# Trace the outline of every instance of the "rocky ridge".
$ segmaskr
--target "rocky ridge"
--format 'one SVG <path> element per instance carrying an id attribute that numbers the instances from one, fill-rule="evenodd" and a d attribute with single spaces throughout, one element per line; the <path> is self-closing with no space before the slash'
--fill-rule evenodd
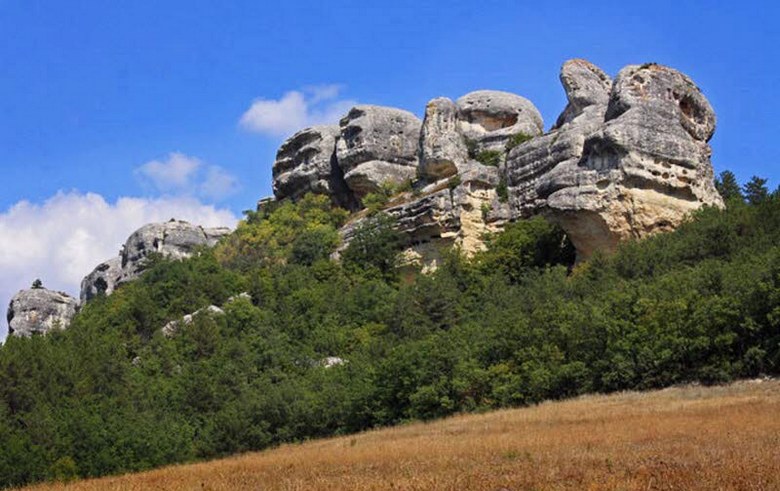
<path id="1" fill-rule="evenodd" d="M 560 224 L 574 243 L 581 261 L 597 250 L 613 250 L 619 241 L 674 229 L 694 210 L 703 206 L 724 206 L 715 189 L 708 142 L 715 130 L 715 114 L 704 95 L 686 75 L 659 64 L 631 65 L 622 69 L 614 80 L 587 60 L 573 59 L 564 63 L 559 76 L 569 103 L 546 134 L 540 113 L 528 99 L 506 92 L 479 90 L 453 101 L 442 96 L 428 102 L 421 125 L 411 113 L 391 108 L 361 105 L 351 110 L 337 126 L 301 131 L 284 143 L 273 166 L 275 199 L 296 199 L 307 192 L 329 194 L 335 203 L 351 202 L 349 210 L 360 210 L 364 197 L 389 185 L 410 184 L 413 190 L 394 197 L 383 211 L 394 217 L 407 242 L 406 258 L 425 267 L 435 266 L 441 246 L 459 245 L 468 255 L 483 248 L 483 234 L 498 231 L 508 222 L 540 214 Z M 311 130 L 328 134 L 316 152 L 298 142 Z M 343 228 L 342 238 L 348 243 L 361 218 Z M 289 152 L 297 153 L 296 165 L 290 165 Z M 319 182 L 338 182 L 338 186 L 322 186 Z M 284 184 L 294 181 L 301 184 L 292 189 Z"/>

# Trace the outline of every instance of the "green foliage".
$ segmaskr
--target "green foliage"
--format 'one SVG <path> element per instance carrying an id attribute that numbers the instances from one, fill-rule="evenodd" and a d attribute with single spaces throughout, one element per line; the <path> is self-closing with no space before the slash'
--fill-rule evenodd
<path id="1" fill-rule="evenodd" d="M 476 257 L 476 261 L 485 273 L 501 272 L 509 280 L 516 283 L 531 270 L 556 265 L 570 266 L 574 263 L 575 255 L 574 248 L 561 229 L 539 216 L 531 219 L 518 221 L 507 225 L 502 233 L 487 238 L 487 250 Z"/>
<path id="2" fill-rule="evenodd" d="M 364 221 L 338 263 L 326 259 L 337 243 L 336 229 L 346 215 L 318 197 L 274 204 L 248 214 L 237 231 L 214 251 L 202 251 L 184 262 L 153 260 L 141 280 L 120 286 L 111 296 L 97 298 L 83 307 L 67 330 L 29 338 L 9 338 L 0 350 L 0 487 L 119 473 L 260 449 L 276 444 L 457 413 L 526 404 L 585 393 L 660 387 L 686 382 L 719 383 L 737 378 L 780 374 L 780 198 L 772 195 L 725 209 L 703 208 L 675 232 L 621 245 L 615 255 L 598 255 L 572 269 L 573 251 L 560 229 L 539 218 L 517 222 L 489 238 L 486 251 L 469 260 L 455 250 L 445 254 L 434 273 L 399 280 L 396 270 L 400 241 L 391 218 L 380 212 Z M 169 339 L 159 332 L 164 323 L 212 304 L 222 306 L 225 315 L 198 315 Z M 322 361 L 335 355 L 345 363 L 327 368 Z M 246 290 L 252 298 L 226 299 Z"/>
<path id="3" fill-rule="evenodd" d="M 479 146 L 476 140 L 473 140 L 468 138 L 464 138 L 464 142 L 466 147 L 469 158 L 476 158 L 479 150 Z"/>
<path id="4" fill-rule="evenodd" d="M 745 198 L 750 204 L 756 205 L 765 201 L 769 196 L 769 192 L 766 184 L 768 179 L 753 176 L 749 182 L 744 185 L 743 189 Z"/>
<path id="5" fill-rule="evenodd" d="M 394 220 L 386 214 L 380 213 L 367 218 L 355 231 L 354 235 L 342 257 L 345 268 L 354 271 L 360 271 L 366 273 L 375 272 L 387 279 L 393 278 L 397 267 L 400 248 L 400 235 L 395 229 Z"/>
<path id="6" fill-rule="evenodd" d="M 457 174 L 453 176 L 447 181 L 448 190 L 452 191 L 461 185 L 462 181 L 461 180 L 460 175 Z"/>
<path id="7" fill-rule="evenodd" d="M 42 289 L 43 287 L 42 281 L 39 279 L 35 279 L 32 284 L 31 287 L 33 289 Z"/>
<path id="8" fill-rule="evenodd" d="M 476 160 L 483 165 L 497 167 L 501 164 L 504 155 L 502 152 L 495 150 L 483 150 L 476 155 L 475 160 Z"/>
<path id="9" fill-rule="evenodd" d="M 499 183 L 496 188 L 496 192 L 499 202 L 503 203 L 507 202 L 509 197 L 508 192 L 508 188 L 506 179 L 503 175 L 499 181 Z"/>
<path id="10" fill-rule="evenodd" d="M 722 197 L 727 204 L 736 202 L 740 203 L 744 201 L 744 197 L 735 175 L 730 171 L 726 170 L 721 173 L 720 176 L 715 179 L 715 186 Z"/>
<path id="11" fill-rule="evenodd" d="M 512 135 L 507 142 L 506 147 L 507 152 L 516 147 L 534 138 L 533 136 L 521 132 L 516 134 Z"/>

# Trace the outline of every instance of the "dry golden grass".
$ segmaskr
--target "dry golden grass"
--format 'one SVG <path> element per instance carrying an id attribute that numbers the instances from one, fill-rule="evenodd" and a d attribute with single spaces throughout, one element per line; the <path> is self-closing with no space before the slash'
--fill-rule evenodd
<path id="1" fill-rule="evenodd" d="M 69 485 L 56 484 L 33 487 L 35 491 L 158 490 L 474 490 L 733 490 L 780 490 L 780 381 L 754 381 L 713 388 L 685 387 L 653 392 L 584 397 L 570 401 L 546 403 L 535 407 L 455 417 L 441 421 L 368 432 L 357 435 L 286 446 L 264 452 L 193 465 L 176 466 L 145 473 L 73 483 Z"/>

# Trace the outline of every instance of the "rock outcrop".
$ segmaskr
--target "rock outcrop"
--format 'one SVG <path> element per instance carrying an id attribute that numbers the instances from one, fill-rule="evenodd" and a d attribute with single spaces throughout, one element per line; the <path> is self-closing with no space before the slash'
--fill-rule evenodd
<path id="1" fill-rule="evenodd" d="M 65 293 L 53 291 L 43 288 L 33 288 L 19 291 L 11 300 L 7 313 L 7 318 L 9 329 L 9 335 L 29 337 L 34 334 L 44 334 L 54 329 L 63 329 L 67 327 L 78 309 L 78 301 Z"/>
<path id="2" fill-rule="evenodd" d="M 340 134 L 339 125 L 317 126 L 301 130 L 285 141 L 278 151 L 273 168 L 273 189 L 276 196 L 297 199 L 309 192 L 329 195 L 338 206 L 352 210 L 358 207 L 358 202 L 344 180 L 344 174 L 338 164 L 336 156 L 336 142 Z"/>
<path id="3" fill-rule="evenodd" d="M 192 324 L 196 317 L 201 315 L 218 316 L 224 315 L 225 313 L 223 309 L 214 305 L 209 305 L 190 314 L 186 314 L 180 319 L 171 321 L 164 325 L 161 330 L 162 334 L 166 337 L 173 337 L 183 327 Z"/>
<path id="4" fill-rule="evenodd" d="M 220 238 L 230 233 L 230 228 L 206 228 L 183 221 L 177 220 L 172 220 L 163 223 L 154 223 L 145 225 L 129 236 L 120 253 L 122 273 L 119 283 L 133 280 L 138 277 L 145 267 L 147 257 L 151 254 L 159 254 L 166 259 L 180 260 L 191 256 L 198 247 L 214 247 Z"/>
<path id="5" fill-rule="evenodd" d="M 384 183 L 398 184 L 415 179 L 418 163 L 418 149 L 421 121 L 410 112 L 398 109 L 376 106 L 363 105 L 352 108 L 340 122 L 340 136 L 336 145 L 337 162 L 343 173 L 347 185 L 358 198 L 363 198 L 367 193 L 378 191 Z"/>
<path id="6" fill-rule="evenodd" d="M 518 95 L 505 92 L 488 90 L 480 90 L 468 94 L 460 98 L 456 102 L 458 108 L 459 124 L 460 131 L 469 142 L 474 142 L 476 147 L 474 151 L 497 151 L 504 154 L 507 144 L 511 138 L 517 135 L 536 136 L 541 134 L 544 130 L 542 116 L 534 105 L 528 100 Z"/>
<path id="7" fill-rule="evenodd" d="M 397 183 L 414 178 L 414 192 L 394 197 L 384 211 L 394 217 L 407 242 L 407 257 L 429 265 L 439 245 L 459 245 L 467 254 L 482 249 L 484 233 L 500 230 L 506 222 L 541 214 L 557 222 L 567 231 L 582 260 L 598 249 L 611 250 L 621 241 L 676 228 L 690 212 L 704 205 L 723 206 L 721 199 L 714 187 L 709 142 L 715 127 L 715 114 L 704 96 L 688 77 L 673 69 L 655 64 L 625 67 L 614 81 L 596 65 L 576 58 L 564 64 L 559 75 L 569 103 L 546 134 L 541 116 L 532 103 L 521 96 L 499 91 L 475 91 L 454 101 L 440 96 L 427 104 L 422 125 L 410 112 L 364 105 L 352 109 L 341 121 L 339 130 L 315 128 L 298 133 L 283 145 L 276 162 L 274 187 L 277 198 L 295 198 L 308 191 L 331 194 L 336 202 L 343 200 L 328 182 L 342 182 L 358 200 L 387 182 Z M 341 232 L 346 242 L 363 221 L 358 218 Z M 305 135 L 318 134 L 321 147 L 298 143 Z M 287 157 L 293 148 L 309 157 Z M 336 152 L 327 156 L 334 139 Z"/>
<path id="8" fill-rule="evenodd" d="M 552 219 L 560 223 L 572 239 L 580 258 L 586 258 L 596 250 L 613 250 L 621 240 L 645 237 L 655 232 L 673 230 L 694 210 L 706 205 L 723 207 L 723 201 L 714 186 L 709 141 L 715 129 L 715 115 L 707 100 L 689 78 L 676 70 L 656 64 L 629 66 L 621 70 L 612 86 L 602 121 L 595 130 L 588 124 L 581 124 L 577 132 L 584 139 L 578 160 L 569 159 L 554 169 L 545 177 L 540 196 L 546 199 L 546 207 Z M 593 102 L 571 121 L 562 125 L 556 132 L 560 132 L 585 116 L 590 107 L 596 115 L 601 115 L 603 95 L 588 99 Z M 576 95 L 569 95 L 570 102 Z"/>
<path id="9" fill-rule="evenodd" d="M 122 266 L 122 260 L 119 256 L 103 262 L 99 265 L 81 281 L 80 302 L 82 305 L 101 294 L 106 295 L 110 295 L 116 287 L 123 274 Z"/>
<path id="10" fill-rule="evenodd" d="M 150 254 L 159 254 L 165 258 L 177 260 L 189 257 L 200 247 L 212 247 L 223 237 L 232 231 L 227 227 L 206 228 L 178 220 L 172 220 L 167 222 L 148 224 L 133 232 L 126 241 L 121 250 L 119 256 L 103 262 L 82 280 L 80 298 L 82 305 L 101 293 L 109 296 L 119 284 L 137 279 L 143 272 Z"/>

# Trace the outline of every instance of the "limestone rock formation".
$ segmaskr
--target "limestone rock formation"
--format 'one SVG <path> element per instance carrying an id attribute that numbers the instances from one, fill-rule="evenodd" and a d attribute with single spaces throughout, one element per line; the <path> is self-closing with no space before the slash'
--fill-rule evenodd
<path id="1" fill-rule="evenodd" d="M 114 290 L 122 276 L 121 257 L 117 256 L 104 262 L 99 265 L 81 281 L 80 300 L 82 305 L 101 294 L 110 295 Z"/>
<path id="2" fill-rule="evenodd" d="M 361 198 L 367 194 L 378 190 L 385 183 L 399 184 L 415 178 L 418 164 L 418 149 L 421 121 L 412 113 L 399 109 L 377 106 L 361 105 L 353 108 L 340 122 L 340 135 L 336 147 L 337 160 L 348 186 L 357 197 Z"/>
<path id="3" fill-rule="evenodd" d="M 723 206 L 714 187 L 709 142 L 715 127 L 715 114 L 704 96 L 688 77 L 673 69 L 654 64 L 624 67 L 614 81 L 597 66 L 578 58 L 563 64 L 560 79 L 569 102 L 547 134 L 540 113 L 528 99 L 507 92 L 479 90 L 456 100 L 440 97 L 428 102 L 422 124 L 410 112 L 374 106 L 356 106 L 341 120 L 338 135 L 334 126 L 301 131 L 282 146 L 274 168 L 276 198 L 297 197 L 308 190 L 332 195 L 337 203 L 344 192 L 333 189 L 335 181 L 352 191 L 354 211 L 361 207 L 359 200 L 386 182 L 399 183 L 413 178 L 415 192 L 395 197 L 384 211 L 397 219 L 398 228 L 406 239 L 408 257 L 428 265 L 440 245 L 458 245 L 468 254 L 482 249 L 484 233 L 500 230 L 506 222 L 542 214 L 562 225 L 574 243 L 582 260 L 598 249 L 612 250 L 619 241 L 675 228 L 692 211 L 704 205 Z M 346 242 L 361 222 L 359 218 L 341 231 Z M 335 140 L 335 153 L 327 153 Z"/>
<path id="4" fill-rule="evenodd" d="M 178 220 L 172 220 L 167 222 L 147 224 L 131 234 L 123 246 L 119 256 L 108 260 L 98 266 L 81 281 L 80 301 L 82 305 L 101 293 L 108 295 L 120 284 L 137 279 L 142 274 L 149 254 L 156 253 L 173 260 L 188 258 L 199 246 L 212 247 L 223 237 L 232 231 L 225 227 L 206 228 Z"/>
<path id="5" fill-rule="evenodd" d="M 43 288 L 32 288 L 25 290 L 19 291 L 11 300 L 7 313 L 7 318 L 9 329 L 9 335 L 22 336 L 26 337 L 35 334 L 44 334 L 56 328 L 62 329 L 66 328 L 77 311 L 78 301 L 65 293 L 53 291 Z"/>
<path id="6" fill-rule="evenodd" d="M 442 97 L 432 100 L 427 104 L 420 137 L 420 164 L 421 174 L 431 179 L 447 178 L 458 173 L 459 168 L 465 164 L 469 159 L 467 146 L 464 138 L 460 131 L 457 105 L 448 98 Z"/>
<path id="7" fill-rule="evenodd" d="M 612 87 L 603 122 L 594 132 L 586 131 L 581 156 L 576 163 L 569 162 L 554 170 L 546 179 L 544 196 L 551 217 L 560 223 L 570 236 L 581 258 L 588 257 L 596 249 L 613 250 L 620 240 L 644 237 L 655 232 L 672 230 L 680 224 L 690 212 L 703 206 L 723 206 L 723 201 L 715 189 L 708 142 L 715 130 L 715 115 L 706 98 L 689 78 L 676 70 L 656 64 L 626 66 L 618 75 Z"/>
<path id="8" fill-rule="evenodd" d="M 569 99 L 568 104 L 549 133 L 525 142 L 510 150 L 507 160 L 507 179 L 512 218 L 523 218 L 546 211 L 546 197 L 562 185 L 577 185 L 570 179 L 573 174 L 570 169 L 577 167 L 582 155 L 585 139 L 602 126 L 611 88 L 611 79 L 597 67 L 584 60 L 577 59 L 568 61 L 562 67 L 560 78 Z"/>
<path id="9" fill-rule="evenodd" d="M 284 142 L 278 151 L 273 168 L 273 185 L 274 195 L 280 199 L 286 198 L 297 199 L 309 192 L 330 195 L 333 199 L 334 203 L 347 209 L 357 209 L 357 201 L 344 180 L 344 176 L 336 158 L 336 141 L 340 134 L 340 127 L 335 125 L 304 128 Z"/>
<path id="10" fill-rule="evenodd" d="M 476 144 L 476 151 L 498 151 L 503 153 L 510 138 L 519 134 L 531 136 L 540 135 L 544 130 L 542 117 L 536 107 L 528 100 L 518 95 L 505 92 L 488 90 L 481 90 L 467 94 L 456 101 L 458 109 L 459 129 L 466 139 Z"/>
<path id="11" fill-rule="evenodd" d="M 147 224 L 131 234 L 125 243 L 120 254 L 122 273 L 119 283 L 129 281 L 138 277 L 145 267 L 146 259 L 151 253 L 157 253 L 168 259 L 180 260 L 191 256 L 194 251 L 200 246 L 213 247 L 220 238 L 230 233 L 230 228 L 205 228 L 178 220 L 172 220 L 167 222 Z"/>

